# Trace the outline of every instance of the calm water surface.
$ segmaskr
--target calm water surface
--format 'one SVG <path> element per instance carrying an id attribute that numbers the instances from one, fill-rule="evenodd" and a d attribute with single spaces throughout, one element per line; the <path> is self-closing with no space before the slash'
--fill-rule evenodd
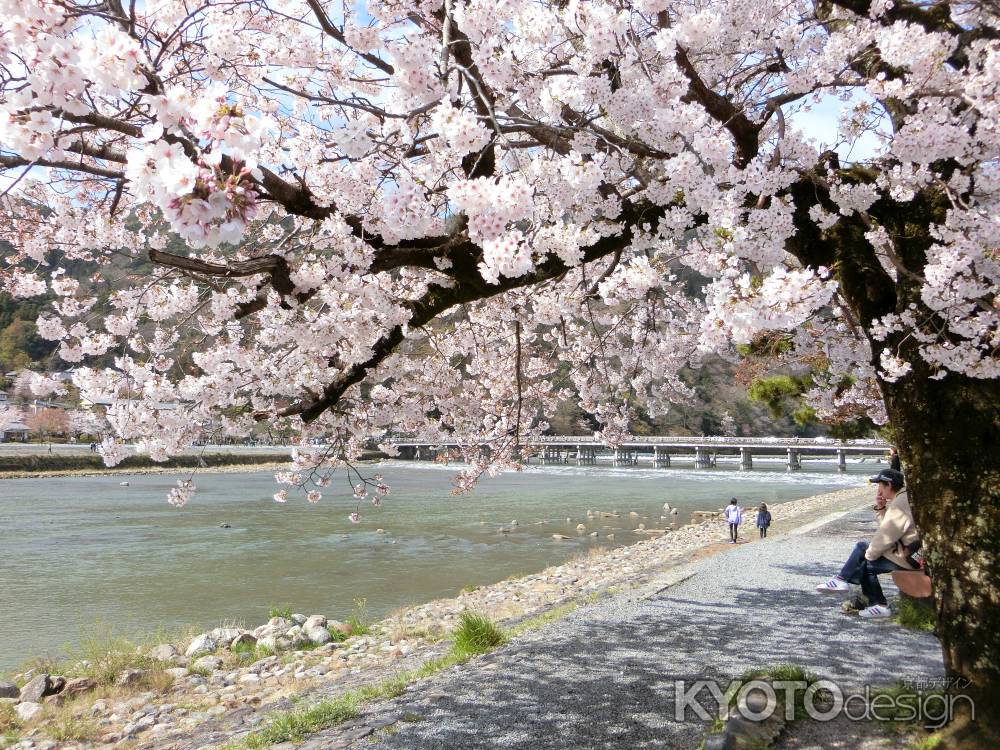
<path id="1" fill-rule="evenodd" d="M 296 611 L 346 618 L 356 598 L 366 598 L 369 614 L 375 618 L 401 606 L 454 595 L 462 586 L 486 584 L 562 562 L 594 546 L 612 546 L 603 535 L 617 530 L 615 545 L 636 541 L 628 511 L 640 512 L 649 528 L 657 526 L 664 501 L 681 509 L 680 524 L 688 521 L 693 510 L 718 508 L 733 494 L 745 505 L 793 499 L 861 483 L 864 465 L 842 476 L 831 469 L 786 473 L 779 467 L 752 471 L 546 466 L 484 480 L 473 494 L 456 497 L 449 493 L 456 468 L 390 461 L 378 467 L 393 489 L 382 508 L 363 507 L 363 523 L 352 526 L 346 515 L 355 508 L 348 485 L 328 487 L 320 504 L 312 505 L 293 493 L 285 506 L 270 499 L 277 488 L 270 472 L 197 475 L 197 495 L 185 509 L 173 509 L 164 500 L 176 477 L 161 475 L 0 480 L 0 671 L 41 653 L 57 653 L 99 622 L 127 635 L 149 634 L 160 627 L 212 627 L 225 619 L 242 618 L 253 625 L 266 621 L 268 606 L 288 604 Z M 622 512 L 618 519 L 586 519 L 587 509 Z M 575 526 L 582 521 L 601 536 L 576 538 Z M 497 529 L 518 520 L 514 533 L 500 534 Z M 575 536 L 572 541 L 554 542 L 553 532 Z"/>

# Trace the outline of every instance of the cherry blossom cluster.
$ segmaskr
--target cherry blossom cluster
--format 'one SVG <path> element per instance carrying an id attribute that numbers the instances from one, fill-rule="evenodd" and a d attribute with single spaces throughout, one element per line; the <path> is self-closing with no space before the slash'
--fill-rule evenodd
<path id="1" fill-rule="evenodd" d="M 886 417 L 879 391 L 917 377 L 1000 378 L 997 235 L 1000 208 L 1000 46 L 996 10 L 987 4 L 932 7 L 900 0 L 868 4 L 730 0 L 589 2 L 371 0 L 365 8 L 309 1 L 157 0 L 127 8 L 78 0 L 0 1 L 0 289 L 16 299 L 45 299 L 37 332 L 55 343 L 85 397 L 111 401 L 101 453 L 110 465 L 136 450 L 164 460 L 203 433 L 240 437 L 266 428 L 295 436 L 296 454 L 274 499 L 346 497 L 357 522 L 385 496 L 384 484 L 353 469 L 366 444 L 387 447 L 400 432 L 461 441 L 457 491 L 469 489 L 480 475 L 515 467 L 548 425 L 543 417 L 571 398 L 611 443 L 627 435 L 639 408 L 656 415 L 693 395 L 678 374 L 709 352 L 732 358 L 765 336 L 782 337 L 781 366 L 810 367 L 816 380 L 806 399 L 820 415 Z M 825 250 L 849 236 L 880 308 L 862 315 L 842 280 L 853 271 Z M 812 133 L 810 109 L 839 109 L 830 134 Z M 62 384 L 32 375 L 27 386 L 43 396 Z M 904 217 L 913 214 L 925 240 L 917 248 Z M 194 486 L 172 490 L 171 503 L 186 504 Z"/>

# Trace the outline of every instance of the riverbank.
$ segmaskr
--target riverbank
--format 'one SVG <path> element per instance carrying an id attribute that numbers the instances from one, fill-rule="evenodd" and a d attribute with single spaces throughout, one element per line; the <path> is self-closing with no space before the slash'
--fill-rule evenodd
<path id="1" fill-rule="evenodd" d="M 151 644 L 140 652 L 118 654 L 97 677 L 91 674 L 101 659 L 93 656 L 88 664 L 40 664 L 16 681 L 36 680 L 44 674 L 95 680 L 68 697 L 61 697 L 63 689 L 29 702 L 38 706 L 18 711 L 31 717 L 11 721 L 20 724 L 14 746 L 20 749 L 86 748 L 128 743 L 129 747 L 165 750 L 225 743 L 241 737 L 267 723 L 269 715 L 380 682 L 400 673 L 430 673 L 448 651 L 447 641 L 464 611 L 476 611 L 507 627 L 518 626 L 523 630 L 609 596 L 647 586 L 671 567 L 727 549 L 727 530 L 719 518 L 709 518 L 666 532 L 636 528 L 637 543 L 609 550 L 593 549 L 576 560 L 534 574 L 462 592 L 456 598 L 437 600 L 402 610 L 373 625 L 365 624 L 363 611 L 355 613 L 356 626 L 349 637 L 313 646 L 281 629 L 290 623 L 271 621 L 269 633 L 228 623 L 237 634 L 253 630 L 261 635 L 243 639 L 244 646 L 189 653 L 191 641 Z M 842 512 L 866 502 L 871 491 L 860 487 L 771 505 L 775 521 L 770 535 L 779 536 L 833 512 Z M 747 541 L 756 544 L 752 511 L 743 522 Z M 219 632 L 211 645 L 216 646 L 232 634 Z M 58 680 L 40 692 L 53 690 Z M 273 637 L 262 646 L 255 642 Z M 289 651 L 280 639 L 289 640 Z"/>
<path id="2" fill-rule="evenodd" d="M 231 473 L 284 469 L 291 459 L 291 453 L 207 453 L 182 455 L 161 463 L 155 462 L 147 456 L 130 456 L 114 467 L 105 467 L 99 455 L 29 453 L 12 455 L 0 455 L 0 479 L 15 479 L 61 477 L 117 475 L 140 475 L 210 473 Z M 359 460 L 366 461 L 378 460 L 387 457 L 379 451 L 366 451 Z"/>

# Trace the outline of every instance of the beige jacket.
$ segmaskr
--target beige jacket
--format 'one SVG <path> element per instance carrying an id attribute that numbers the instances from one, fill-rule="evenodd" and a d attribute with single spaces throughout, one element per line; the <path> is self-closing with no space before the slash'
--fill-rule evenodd
<path id="1" fill-rule="evenodd" d="M 884 557 L 906 569 L 914 569 L 907 561 L 905 545 L 914 543 L 919 537 L 905 490 L 901 490 L 887 506 L 881 518 L 879 528 L 873 537 L 865 554 L 866 559 L 873 560 Z"/>

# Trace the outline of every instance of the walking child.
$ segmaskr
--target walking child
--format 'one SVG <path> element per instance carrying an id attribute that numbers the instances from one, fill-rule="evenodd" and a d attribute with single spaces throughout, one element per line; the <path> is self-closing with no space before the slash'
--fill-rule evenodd
<path id="1" fill-rule="evenodd" d="M 768 527 L 770 526 L 772 519 L 771 513 L 769 512 L 765 503 L 761 503 L 758 509 L 756 524 L 759 530 L 760 539 L 766 538 Z"/>
<path id="2" fill-rule="evenodd" d="M 729 525 L 730 539 L 730 544 L 736 544 L 738 536 L 738 528 L 742 520 L 742 510 L 738 504 L 737 498 L 733 497 L 724 511 L 724 515 Z"/>

